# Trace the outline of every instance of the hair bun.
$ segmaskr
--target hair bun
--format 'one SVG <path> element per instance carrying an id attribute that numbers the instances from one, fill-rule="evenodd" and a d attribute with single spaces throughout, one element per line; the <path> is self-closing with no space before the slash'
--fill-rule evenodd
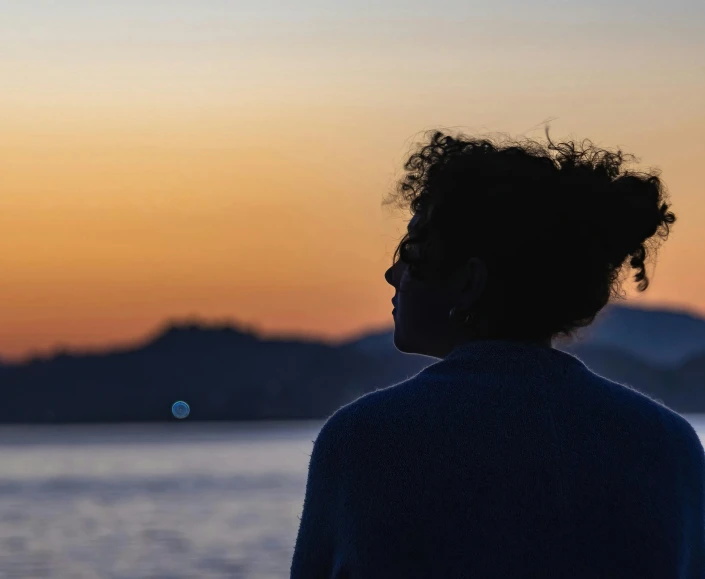
<path id="1" fill-rule="evenodd" d="M 624 257 L 638 253 L 645 242 L 654 236 L 662 225 L 666 223 L 672 223 L 676 219 L 669 220 L 668 205 L 660 201 L 661 196 L 658 177 L 652 175 L 645 179 L 633 174 L 626 174 L 612 182 L 615 216 L 618 220 L 615 225 L 618 229 L 615 241 L 621 246 Z"/>

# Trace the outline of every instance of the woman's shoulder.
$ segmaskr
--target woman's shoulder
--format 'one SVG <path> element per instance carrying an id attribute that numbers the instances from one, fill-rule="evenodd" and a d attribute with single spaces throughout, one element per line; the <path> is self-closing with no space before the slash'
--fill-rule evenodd
<path id="1" fill-rule="evenodd" d="M 677 449 L 687 452 L 692 457 L 696 457 L 702 468 L 705 469 L 705 450 L 699 435 L 692 423 L 682 415 L 671 409 L 663 405 L 659 405 L 662 424 L 662 437 L 667 440 L 671 441 L 673 445 L 671 449 Z"/>
<path id="2" fill-rule="evenodd" d="M 384 416 L 388 416 L 390 412 L 402 410 L 405 406 L 404 401 L 409 400 L 417 395 L 424 382 L 422 372 L 401 382 L 372 391 L 363 395 L 339 408 L 328 420 L 333 426 L 337 423 L 344 423 L 349 425 L 353 422 L 367 422 L 372 419 L 377 419 Z"/>
<path id="3" fill-rule="evenodd" d="M 318 440 L 323 445 L 335 445 L 340 447 L 342 440 L 346 446 L 361 442 L 383 431 L 388 435 L 392 433 L 394 425 L 404 421 L 407 415 L 417 411 L 420 399 L 424 394 L 426 380 L 423 372 L 396 384 L 370 392 L 339 408 L 325 422 L 319 434 Z"/>

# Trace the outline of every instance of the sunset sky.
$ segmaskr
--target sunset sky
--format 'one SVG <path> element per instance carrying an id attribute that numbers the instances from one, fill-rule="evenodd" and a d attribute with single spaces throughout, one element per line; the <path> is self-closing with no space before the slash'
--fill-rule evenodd
<path id="1" fill-rule="evenodd" d="M 60 348 L 97 348 L 140 341 L 169 319 L 196 318 L 252 324 L 266 333 L 283 332 L 338 338 L 391 324 L 391 289 L 382 279 L 406 220 L 380 203 L 401 172 L 403 159 L 424 130 L 439 127 L 471 133 L 500 132 L 542 138 L 545 121 L 550 121 L 552 138 L 589 138 L 603 146 L 623 148 L 641 159 L 641 166 L 660 168 L 679 220 L 661 252 L 651 288 L 635 301 L 705 312 L 705 4 L 700 0 L 595 2 L 583 3 L 542 0 L 479 2 L 455 0 L 256 0 L 0 1 L 0 357 L 9 361 Z"/>

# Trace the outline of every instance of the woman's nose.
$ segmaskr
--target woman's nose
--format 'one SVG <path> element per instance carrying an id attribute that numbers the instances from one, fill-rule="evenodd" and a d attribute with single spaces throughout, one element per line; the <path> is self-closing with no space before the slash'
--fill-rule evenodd
<path id="1" fill-rule="evenodd" d="M 384 277 L 388 284 L 394 286 L 394 275 L 393 271 L 394 269 L 394 265 L 386 270 L 385 275 Z"/>
<path id="2" fill-rule="evenodd" d="M 385 273 L 385 280 L 391 285 L 396 288 L 398 288 L 399 283 L 404 265 L 401 260 L 397 260 Z"/>

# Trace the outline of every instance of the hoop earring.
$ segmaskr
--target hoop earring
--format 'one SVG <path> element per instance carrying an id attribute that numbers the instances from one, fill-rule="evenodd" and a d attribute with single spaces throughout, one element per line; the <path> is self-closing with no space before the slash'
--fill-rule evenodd
<path id="1" fill-rule="evenodd" d="M 461 324 L 462 325 L 467 325 L 473 321 L 475 316 L 473 312 L 468 312 L 465 317 Z M 452 320 L 457 320 L 458 317 L 457 308 L 455 305 L 449 312 L 449 318 Z"/>

